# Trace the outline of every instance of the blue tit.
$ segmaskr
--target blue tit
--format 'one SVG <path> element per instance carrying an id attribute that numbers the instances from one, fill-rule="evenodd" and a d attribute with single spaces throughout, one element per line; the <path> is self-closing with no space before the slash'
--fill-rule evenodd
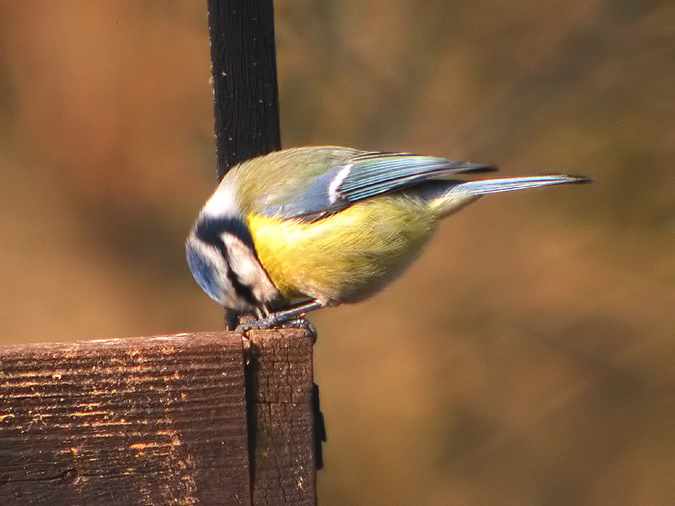
<path id="1" fill-rule="evenodd" d="M 372 152 L 343 147 L 323 146 L 287 149 L 245 161 L 229 171 L 201 210 L 186 242 L 187 262 L 197 284 L 215 301 L 235 316 L 252 314 L 258 316 L 247 327 L 267 327 L 282 323 L 319 308 L 360 301 L 376 293 L 398 276 L 415 258 L 432 235 L 440 220 L 485 195 L 554 185 L 589 182 L 585 177 L 560 175 L 464 180 L 465 176 L 496 170 L 492 165 L 401 153 Z"/>

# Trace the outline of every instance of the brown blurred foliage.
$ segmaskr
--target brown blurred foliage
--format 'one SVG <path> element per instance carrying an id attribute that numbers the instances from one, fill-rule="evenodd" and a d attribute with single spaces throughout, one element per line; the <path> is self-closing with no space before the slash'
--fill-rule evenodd
<path id="1" fill-rule="evenodd" d="M 421 259 L 392 287 L 368 303 L 318 313 L 317 374 L 328 424 L 327 467 L 319 476 L 322 505 L 639 505 L 675 504 L 675 184 L 671 162 L 675 156 L 675 3 L 666 1 L 599 0 L 488 2 L 390 0 L 323 2 L 296 0 L 277 3 L 277 34 L 284 145 L 341 144 L 373 149 L 404 150 L 500 163 L 506 175 L 564 170 L 592 175 L 596 185 L 499 196 L 484 200 L 447 221 Z M 2 263 L 1 332 L 3 342 L 59 340 L 221 328 L 221 311 L 194 286 L 183 260 L 183 238 L 213 185 L 215 172 L 205 3 L 181 1 L 53 2 L 0 0 L 0 139 Z"/>

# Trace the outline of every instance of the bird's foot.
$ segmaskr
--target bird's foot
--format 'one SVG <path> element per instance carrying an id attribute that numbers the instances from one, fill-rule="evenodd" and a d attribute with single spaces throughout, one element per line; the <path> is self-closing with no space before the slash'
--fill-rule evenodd
<path id="1" fill-rule="evenodd" d="M 286 318 L 283 313 L 273 313 L 264 318 L 258 319 L 250 317 L 245 317 L 241 318 L 238 325 L 235 330 L 241 333 L 245 333 L 251 330 L 277 328 L 288 329 L 292 328 L 303 329 L 309 334 L 312 339 L 312 343 L 316 343 L 317 333 L 315 327 L 310 321 L 302 317 Z"/>
<path id="2" fill-rule="evenodd" d="M 305 330 L 309 334 L 312 339 L 312 344 L 316 343 L 318 335 L 315 327 L 312 322 L 303 317 L 295 318 L 296 319 L 289 320 L 281 324 L 281 328 L 295 328 Z"/>
<path id="3" fill-rule="evenodd" d="M 244 333 L 250 330 L 259 329 L 267 329 L 275 327 L 288 328 L 301 328 L 306 330 L 311 334 L 314 343 L 317 335 L 312 323 L 304 319 L 304 315 L 308 312 L 324 307 L 324 304 L 317 301 L 311 301 L 311 302 L 273 313 L 270 313 L 263 317 L 256 319 L 252 317 L 241 317 L 236 328 L 236 331 Z"/>
<path id="4" fill-rule="evenodd" d="M 251 317 L 247 317 L 241 318 L 235 330 L 238 332 L 244 333 L 250 330 L 259 329 L 268 329 L 273 327 L 279 323 L 273 318 L 274 314 L 269 316 L 264 318 L 258 319 Z"/>

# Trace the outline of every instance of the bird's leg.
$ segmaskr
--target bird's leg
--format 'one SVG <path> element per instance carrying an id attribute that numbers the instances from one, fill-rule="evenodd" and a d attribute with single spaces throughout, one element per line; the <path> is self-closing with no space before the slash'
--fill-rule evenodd
<path id="1" fill-rule="evenodd" d="M 307 313 L 325 307 L 324 303 L 315 300 L 308 303 L 303 304 L 284 310 L 272 313 L 260 319 L 240 323 L 236 330 L 243 331 L 254 329 L 262 329 L 269 328 L 295 320 Z"/>
<path id="2" fill-rule="evenodd" d="M 224 314 L 224 318 L 226 330 L 231 331 L 235 330 L 240 324 L 240 320 L 239 315 L 235 312 L 226 308 L 225 307 Z"/>

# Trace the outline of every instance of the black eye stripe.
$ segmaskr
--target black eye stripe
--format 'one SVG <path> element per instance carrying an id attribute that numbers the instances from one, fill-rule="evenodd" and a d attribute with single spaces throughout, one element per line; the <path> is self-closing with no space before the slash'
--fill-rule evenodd
<path id="1" fill-rule="evenodd" d="M 251 234 L 247 226 L 240 218 L 234 217 L 205 217 L 199 221 L 195 230 L 196 237 L 206 243 L 216 247 L 220 252 L 224 259 L 227 267 L 227 276 L 237 295 L 243 299 L 249 304 L 257 307 L 261 303 L 256 298 L 251 289 L 248 285 L 242 283 L 236 272 L 232 269 L 230 263 L 229 252 L 222 239 L 222 234 L 226 232 L 236 237 L 246 245 L 250 247 L 253 252 L 255 251 Z"/>
<path id="2" fill-rule="evenodd" d="M 252 250 L 255 249 L 250 231 L 241 218 L 224 216 L 225 217 L 205 217 L 200 220 L 196 228 L 195 233 L 198 238 L 207 243 L 218 247 L 223 242 L 221 237 L 224 232 L 227 232 L 240 240 Z"/>

